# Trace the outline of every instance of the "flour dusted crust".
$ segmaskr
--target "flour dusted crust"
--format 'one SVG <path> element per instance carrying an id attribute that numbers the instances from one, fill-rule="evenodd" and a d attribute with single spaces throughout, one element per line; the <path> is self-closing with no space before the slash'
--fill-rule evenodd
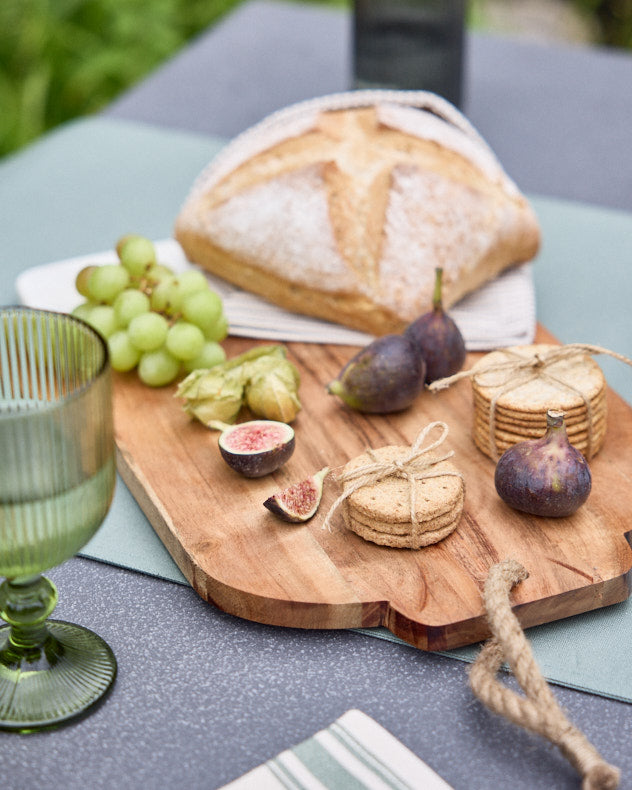
<path id="1" fill-rule="evenodd" d="M 399 330 L 430 308 L 435 266 L 443 266 L 443 303 L 448 307 L 508 267 L 532 258 L 539 247 L 539 225 L 530 207 L 482 139 L 452 106 L 431 94 L 412 94 L 419 107 L 406 105 L 407 93 L 340 94 L 287 109 L 238 137 L 199 176 L 177 218 L 174 233 L 189 258 L 220 277 L 291 310 L 327 319 L 378 335 Z"/>

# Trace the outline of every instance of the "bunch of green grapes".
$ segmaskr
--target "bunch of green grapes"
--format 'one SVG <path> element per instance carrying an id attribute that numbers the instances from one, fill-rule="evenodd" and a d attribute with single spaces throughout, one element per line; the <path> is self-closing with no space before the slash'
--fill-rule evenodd
<path id="1" fill-rule="evenodd" d="M 210 288 L 207 279 L 201 271 L 191 270 L 177 274 L 157 260 L 155 247 L 151 241 L 141 236 L 131 235 L 122 238 L 116 245 L 119 263 L 87 266 L 78 273 L 75 283 L 76 289 L 86 299 L 72 313 L 90 324 L 107 340 L 113 369 L 124 372 L 136 369 L 141 381 L 150 386 L 162 386 L 173 382 L 180 373 L 214 366 L 227 358 L 219 342 L 228 334 L 228 325 L 220 296 Z"/>

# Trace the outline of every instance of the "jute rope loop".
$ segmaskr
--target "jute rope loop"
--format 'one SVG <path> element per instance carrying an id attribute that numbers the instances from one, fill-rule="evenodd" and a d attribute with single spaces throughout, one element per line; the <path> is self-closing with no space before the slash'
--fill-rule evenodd
<path id="1" fill-rule="evenodd" d="M 474 694 L 492 711 L 529 730 L 546 738 L 557 746 L 582 777 L 582 790 L 614 790 L 619 786 L 620 770 L 605 761 L 583 733 L 567 719 L 539 670 L 529 643 L 511 607 L 509 594 L 513 586 L 529 576 L 525 568 L 514 560 L 506 560 L 491 567 L 484 589 L 484 601 L 492 637 L 484 646 L 469 672 L 469 681 Z M 526 696 L 518 695 L 500 683 L 496 676 L 504 661 L 508 663 Z"/>
<path id="2" fill-rule="evenodd" d="M 486 364 L 478 364 L 467 370 L 432 382 L 427 388 L 431 391 L 436 392 L 447 388 L 461 379 L 470 378 L 482 386 L 486 386 L 481 380 L 484 375 L 493 372 L 505 372 L 504 380 L 496 386 L 501 386 L 490 401 L 490 418 L 489 431 L 490 449 L 495 459 L 497 459 L 495 436 L 496 406 L 500 398 L 507 393 L 534 380 L 540 380 L 571 392 L 581 398 L 586 409 L 588 428 L 588 435 L 586 455 L 588 459 L 592 458 L 594 446 L 593 411 L 590 401 L 582 391 L 552 374 L 547 368 L 564 359 L 569 359 L 575 356 L 605 354 L 632 366 L 632 359 L 604 348 L 590 344 L 574 343 L 556 347 L 544 352 L 539 352 L 527 358 L 509 349 L 501 349 L 509 358 L 505 361 Z"/>
<path id="3" fill-rule="evenodd" d="M 391 476 L 406 479 L 409 484 L 409 499 L 411 524 L 417 526 L 416 509 L 415 480 L 452 475 L 463 478 L 461 472 L 435 469 L 436 465 L 454 456 L 454 451 L 450 451 L 441 456 L 423 457 L 443 443 L 450 429 L 444 422 L 436 421 L 426 426 L 417 436 L 409 451 L 391 461 L 383 462 L 378 460 L 372 449 L 367 449 L 366 453 L 373 463 L 364 465 L 348 472 L 343 472 L 336 478 L 339 483 L 351 483 L 335 501 L 325 517 L 323 528 L 331 531 L 331 521 L 334 514 L 346 499 L 362 487 L 373 485 Z M 435 428 L 441 428 L 440 436 L 424 448 L 423 444 L 428 434 Z"/>

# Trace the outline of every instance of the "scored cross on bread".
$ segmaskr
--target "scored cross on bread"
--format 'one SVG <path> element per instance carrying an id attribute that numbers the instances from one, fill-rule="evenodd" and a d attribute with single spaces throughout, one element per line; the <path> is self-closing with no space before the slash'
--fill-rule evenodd
<path id="1" fill-rule="evenodd" d="M 176 220 L 175 235 L 189 259 L 230 282 L 293 311 L 320 317 L 377 335 L 399 331 L 430 307 L 436 267 L 443 267 L 443 303 L 447 307 L 509 267 L 532 258 L 539 248 L 540 231 L 531 207 L 482 140 L 452 106 L 448 119 L 434 111 L 386 101 L 367 106 L 327 109 L 308 102 L 304 112 L 277 116 L 239 137 L 200 175 Z M 435 97 L 440 111 L 448 104 Z"/>

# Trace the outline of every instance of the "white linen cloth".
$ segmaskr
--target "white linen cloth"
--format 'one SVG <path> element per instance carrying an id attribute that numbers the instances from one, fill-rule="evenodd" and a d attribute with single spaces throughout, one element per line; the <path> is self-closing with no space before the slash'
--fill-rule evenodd
<path id="1" fill-rule="evenodd" d="M 527 263 L 506 271 L 497 278 L 463 299 L 448 311 L 464 336 L 469 351 L 484 351 L 499 347 L 531 343 L 534 337 L 536 321 L 535 296 L 531 265 Z M 286 311 L 211 275 L 207 275 L 211 285 L 221 296 L 232 335 L 288 342 L 292 341 L 343 344 L 363 346 L 373 339 L 370 335 L 335 324 Z M 75 275 L 86 265 L 117 262 L 114 249 L 33 267 L 20 274 L 16 282 L 16 288 L 22 304 L 37 308 L 69 312 L 82 301 L 74 286 Z M 159 261 L 179 272 L 191 267 L 178 243 L 171 238 L 155 242 Z"/>
<path id="2" fill-rule="evenodd" d="M 450 786 L 430 768 L 390 733 L 374 720 L 359 710 L 350 710 L 328 727 L 297 746 L 284 751 L 272 759 L 225 786 L 222 790 L 286 790 L 299 788 L 303 790 L 344 790 L 364 788 L 368 790 L 451 790 Z"/>

